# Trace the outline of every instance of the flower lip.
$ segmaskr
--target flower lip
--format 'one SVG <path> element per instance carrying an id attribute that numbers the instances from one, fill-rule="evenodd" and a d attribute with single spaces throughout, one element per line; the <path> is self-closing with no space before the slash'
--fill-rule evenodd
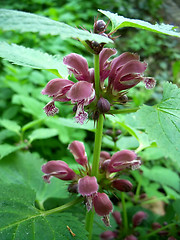
<path id="1" fill-rule="evenodd" d="M 84 81 L 80 81 L 80 82 L 75 83 L 70 89 L 67 93 L 66 95 L 73 103 L 76 102 L 84 101 L 85 103 L 85 105 L 90 103 L 88 102 L 93 99 L 95 96 L 95 92 L 93 88 L 93 84 Z"/>
<path id="2" fill-rule="evenodd" d="M 50 96 L 55 96 L 61 93 L 64 87 L 73 85 L 74 83 L 71 81 L 66 79 L 62 79 L 56 78 L 57 79 L 53 79 L 48 82 L 46 86 L 41 92 L 42 94 Z"/>
<path id="3" fill-rule="evenodd" d="M 93 176 L 91 177 L 87 175 L 87 176 L 84 177 L 79 179 L 78 184 L 78 192 L 83 196 L 89 196 L 97 192 L 99 187 L 97 181 L 96 177 Z"/>

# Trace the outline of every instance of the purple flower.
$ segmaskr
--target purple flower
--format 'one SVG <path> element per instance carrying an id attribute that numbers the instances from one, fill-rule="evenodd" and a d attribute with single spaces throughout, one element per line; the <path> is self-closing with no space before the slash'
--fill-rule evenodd
<path id="1" fill-rule="evenodd" d="M 68 148 L 73 155 L 77 163 L 78 162 L 80 165 L 85 166 L 87 165 L 87 156 L 85 151 L 84 144 L 82 142 L 76 141 L 74 141 L 70 144 L 69 144 Z"/>
<path id="2" fill-rule="evenodd" d="M 86 201 L 87 199 L 86 206 L 88 211 L 92 209 L 93 205 L 93 199 L 95 194 L 97 193 L 99 186 L 97 182 L 97 181 L 96 177 L 92 176 L 93 177 L 87 176 L 84 177 L 79 179 L 78 184 L 78 191 L 82 196 L 86 196 Z"/>
<path id="3" fill-rule="evenodd" d="M 73 73 L 76 79 L 79 81 L 93 82 L 93 77 L 91 73 L 89 72 L 87 60 L 83 57 L 77 54 L 73 53 L 71 53 L 63 58 L 63 63 L 68 66 L 68 71 L 69 69 L 70 73 Z"/>
<path id="4" fill-rule="evenodd" d="M 92 84 L 88 82 L 82 81 L 75 83 L 69 80 L 64 79 L 60 79 L 56 78 L 58 79 L 52 79 L 46 86 L 42 91 L 42 94 L 45 94 L 49 96 L 49 97 L 53 97 L 53 100 L 48 103 L 44 108 L 45 112 L 48 116 L 52 116 L 57 113 L 58 113 L 58 109 L 55 107 L 54 102 L 57 101 L 64 102 L 71 101 L 73 104 L 77 104 L 77 109 L 75 118 L 77 123 L 83 124 L 86 120 L 88 116 L 88 115 L 84 110 L 84 106 L 86 106 L 89 104 L 94 100 L 95 96 L 95 91 L 93 88 L 93 84 Z"/>
<path id="5" fill-rule="evenodd" d="M 109 217 L 109 213 L 112 212 L 113 208 L 113 206 L 108 196 L 104 193 L 99 193 L 99 192 L 94 196 L 93 201 L 93 203 L 95 211 L 98 215 L 103 216 L 103 218 L 102 219 L 106 226 L 110 226 Z"/>
<path id="6" fill-rule="evenodd" d="M 48 162 L 42 166 L 42 172 L 46 174 L 43 177 L 43 178 L 46 182 L 50 183 L 50 178 L 53 177 L 60 178 L 58 179 L 65 180 L 72 180 L 76 179 L 77 175 L 76 174 L 73 170 L 69 168 L 68 164 L 63 161 L 59 160 L 54 161 L 54 160 Z"/>
<path id="7" fill-rule="evenodd" d="M 138 211 L 138 212 L 134 214 L 132 218 L 133 226 L 134 227 L 135 227 L 141 224 L 144 219 L 147 219 L 147 213 L 146 213 L 142 211 Z"/>
<path id="8" fill-rule="evenodd" d="M 134 170 L 140 167 L 141 163 L 141 161 L 139 160 L 137 160 L 137 156 L 133 151 L 127 150 L 117 151 L 111 158 L 111 162 L 110 160 L 108 167 L 108 172 L 110 173 L 117 172 L 123 170 L 127 168 L 132 168 L 130 169 Z"/>

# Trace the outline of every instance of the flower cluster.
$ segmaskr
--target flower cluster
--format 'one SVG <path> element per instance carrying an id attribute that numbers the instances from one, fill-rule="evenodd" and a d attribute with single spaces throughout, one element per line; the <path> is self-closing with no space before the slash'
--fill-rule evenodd
<path id="1" fill-rule="evenodd" d="M 109 240 L 118 239 L 118 229 L 121 233 L 122 231 L 122 220 L 121 215 L 119 211 L 114 211 L 112 214 L 112 215 L 116 222 L 119 228 L 113 231 L 109 231 L 109 230 L 102 233 L 100 237 L 101 239 L 102 240 Z M 143 221 L 147 219 L 148 216 L 146 212 L 142 211 L 137 211 L 132 217 L 132 230 L 131 232 L 135 233 L 130 235 L 129 235 L 122 239 L 127 240 L 138 240 L 138 239 L 135 235 L 136 232 L 134 231 L 136 227 L 140 225 Z"/>
<path id="2" fill-rule="evenodd" d="M 137 54 L 126 52 L 115 58 L 111 61 L 108 61 L 110 57 L 116 54 L 116 50 L 111 48 L 104 48 L 99 55 L 100 79 L 100 96 L 98 100 L 95 94 L 94 68 L 89 68 L 86 59 L 78 54 L 72 53 L 63 58 L 63 63 L 68 66 L 69 73 L 74 75 L 78 82 L 75 83 L 67 79 L 61 79 L 59 78 L 53 79 L 47 83 L 46 87 L 42 90 L 42 94 L 48 95 L 48 96 L 53 98 L 44 108 L 45 113 L 49 116 L 54 116 L 59 110 L 55 105 L 55 101 L 64 102 L 72 101 L 70 102 L 75 105 L 75 109 L 76 113 L 75 118 L 76 122 L 82 124 L 88 119 L 88 113 L 83 108 L 87 106 L 88 112 L 97 114 L 100 113 L 106 113 L 110 110 L 110 106 L 116 103 L 124 103 L 124 96 L 128 89 L 133 87 L 141 81 L 144 82 L 147 89 L 153 88 L 155 85 L 155 79 L 148 77 L 144 77 L 143 74 L 147 67 L 147 63 L 141 62 Z M 107 86 L 105 84 L 105 79 L 109 78 Z"/>
<path id="3" fill-rule="evenodd" d="M 66 162 L 59 160 L 54 161 L 54 160 L 48 162 L 42 166 L 42 171 L 46 174 L 42 177 L 46 182 L 50 183 L 50 178 L 55 177 L 66 181 L 70 181 L 70 184 L 68 188 L 68 192 L 78 193 L 85 197 L 87 210 L 90 211 L 94 207 L 96 213 L 100 216 L 102 216 L 102 220 L 104 221 L 105 225 L 109 226 L 109 213 L 111 213 L 113 209 L 113 206 L 108 196 L 104 191 L 111 189 L 116 189 L 120 191 L 129 192 L 132 188 L 132 184 L 128 180 L 120 179 L 110 173 L 116 173 L 128 168 L 135 169 L 139 167 L 141 163 L 137 158 L 136 154 L 132 151 L 128 150 L 123 150 L 116 153 L 111 157 L 108 152 L 103 151 L 100 156 L 99 177 L 91 176 L 91 166 L 89 165 L 87 157 L 83 143 L 78 141 L 74 141 L 67 147 L 73 155 L 77 163 L 84 167 L 80 169 L 78 174 L 70 168 Z M 103 183 L 106 182 L 106 184 Z"/>

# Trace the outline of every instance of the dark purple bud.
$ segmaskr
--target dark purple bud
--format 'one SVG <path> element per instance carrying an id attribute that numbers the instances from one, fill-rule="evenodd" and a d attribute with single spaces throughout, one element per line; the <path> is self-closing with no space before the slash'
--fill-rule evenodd
<path id="1" fill-rule="evenodd" d="M 147 194 L 146 193 L 142 193 L 140 196 L 140 199 L 143 199 L 147 197 Z"/>
<path id="2" fill-rule="evenodd" d="M 112 240 L 116 238 L 118 236 L 116 232 L 113 232 L 109 230 L 104 232 L 100 235 L 100 239 L 103 240 Z"/>
<path id="3" fill-rule="evenodd" d="M 127 95 L 122 95 L 119 99 L 120 103 L 123 103 L 124 104 L 128 102 L 128 98 Z"/>
<path id="4" fill-rule="evenodd" d="M 122 220 L 121 215 L 119 211 L 114 211 L 112 214 L 112 215 L 114 218 L 117 224 L 120 225 L 122 224 Z"/>
<path id="5" fill-rule="evenodd" d="M 99 20 L 95 22 L 94 25 L 94 33 L 100 33 L 106 30 L 106 24 L 103 20 Z"/>
<path id="6" fill-rule="evenodd" d="M 110 104 L 108 100 L 102 97 L 101 97 L 98 102 L 97 104 L 97 108 L 98 108 L 100 113 L 107 113 L 110 109 Z"/>
<path id="7" fill-rule="evenodd" d="M 154 230 L 158 230 L 157 229 L 162 227 L 160 223 L 156 222 L 155 221 L 152 225 L 152 229 Z"/>
<path id="8" fill-rule="evenodd" d="M 117 180 L 115 180 L 112 182 L 112 186 L 118 190 L 123 192 L 127 192 L 131 191 L 133 186 L 131 182 L 127 180 L 121 179 Z"/>
<path id="9" fill-rule="evenodd" d="M 78 193 L 78 184 L 75 184 L 73 183 L 69 185 L 68 188 L 68 192 L 73 193 Z"/>
<path id="10" fill-rule="evenodd" d="M 116 133 L 115 133 L 117 136 L 121 135 L 122 131 L 121 133 L 121 130 L 116 130 Z"/>
<path id="11" fill-rule="evenodd" d="M 130 235 L 128 236 L 123 240 L 138 240 L 134 235 Z"/>
<path id="12" fill-rule="evenodd" d="M 147 219 L 147 213 L 143 212 L 144 211 L 141 211 L 137 212 L 137 213 L 133 215 L 132 221 L 133 223 L 133 227 L 135 227 L 141 224 L 143 220 Z"/>
<path id="13" fill-rule="evenodd" d="M 105 134 L 109 136 L 113 136 L 113 130 L 111 129 L 109 129 L 105 131 Z"/>

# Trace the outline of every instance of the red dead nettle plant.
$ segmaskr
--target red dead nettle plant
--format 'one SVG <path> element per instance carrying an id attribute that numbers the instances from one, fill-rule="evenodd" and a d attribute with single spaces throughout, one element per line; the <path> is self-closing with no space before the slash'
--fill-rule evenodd
<path id="1" fill-rule="evenodd" d="M 68 164 L 60 160 L 50 161 L 41 167 L 45 175 L 43 177 L 46 182 L 50 183 L 50 178 L 55 177 L 65 181 L 69 181 L 68 191 L 74 193 L 80 194 L 85 200 L 87 210 L 85 227 L 89 233 L 89 240 L 92 236 L 93 220 L 95 212 L 101 217 L 106 226 L 110 226 L 109 215 L 113 210 L 113 206 L 111 201 L 106 192 L 116 190 L 122 192 L 122 201 L 125 235 L 126 236 L 128 226 L 123 192 L 131 191 L 133 186 L 131 182 L 120 177 L 120 173 L 126 170 L 134 170 L 140 168 L 141 162 L 135 152 L 128 150 L 118 151 L 111 156 L 108 152 L 101 151 L 101 147 L 103 127 L 103 122 L 106 114 L 110 113 L 111 108 L 115 104 L 124 104 L 127 100 L 126 94 L 128 90 L 136 85 L 140 82 L 144 82 L 147 89 L 154 87 L 155 83 L 154 79 L 143 75 L 147 67 L 147 63 L 141 62 L 139 56 L 136 54 L 128 52 L 123 53 L 110 61 L 109 58 L 117 53 L 116 49 L 109 48 L 105 48 L 103 43 L 100 44 L 94 41 L 87 41 L 83 43 L 90 51 L 94 56 L 94 68 L 89 68 L 86 59 L 78 54 L 72 53 L 65 57 L 63 61 L 72 75 L 73 73 L 78 82 L 75 83 L 67 79 L 56 78 L 51 80 L 41 92 L 53 98 L 44 108 L 45 113 L 49 116 L 57 114 L 59 110 L 55 105 L 57 101 L 62 102 L 66 102 L 70 101 L 74 105 L 73 110 L 75 113 L 75 121 L 80 124 L 85 124 L 90 115 L 94 121 L 96 126 L 94 148 L 92 167 L 89 163 L 83 142 L 73 141 L 68 147 L 76 162 L 82 166 L 78 173 L 69 167 Z M 110 34 L 105 33 L 107 25 L 101 20 L 95 21 L 93 32 L 104 36 L 113 39 Z M 108 79 L 107 84 L 105 84 L 105 79 Z"/>

